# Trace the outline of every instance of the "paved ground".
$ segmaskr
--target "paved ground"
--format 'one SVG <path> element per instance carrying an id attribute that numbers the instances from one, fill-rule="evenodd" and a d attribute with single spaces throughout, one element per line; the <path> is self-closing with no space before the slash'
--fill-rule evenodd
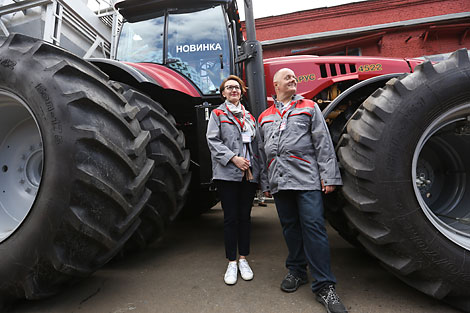
<path id="1" fill-rule="evenodd" d="M 222 280 L 226 265 L 224 257 L 222 233 L 222 211 L 217 207 L 198 219 L 190 221 L 177 221 L 169 231 L 163 241 L 138 254 L 115 261 L 77 285 L 68 288 L 54 298 L 38 301 L 25 301 L 16 304 L 8 313 L 74 313 L 85 312 L 114 313 L 137 312 L 148 313 L 223 312 L 320 312 L 324 312 L 324 308 L 317 303 L 307 284 L 294 293 L 288 294 L 281 291 L 279 285 L 285 273 L 284 264 L 286 250 L 274 206 L 270 203 L 267 208 L 254 207 L 253 218 L 252 253 L 248 258 L 256 276 L 253 281 L 247 282 L 241 280 L 234 286 L 226 286 Z M 422 294 L 409 287 L 384 270 L 372 259 L 340 238 L 334 230 L 329 229 L 332 254 L 332 267 L 338 279 L 338 293 L 351 313 L 427 313 L 434 312 L 445 313 L 458 312 L 448 306 Z"/>

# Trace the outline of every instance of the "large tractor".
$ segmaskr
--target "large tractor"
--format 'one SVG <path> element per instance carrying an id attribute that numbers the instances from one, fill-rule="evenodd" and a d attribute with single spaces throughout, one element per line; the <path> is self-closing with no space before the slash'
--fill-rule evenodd
<path id="1" fill-rule="evenodd" d="M 448 60 L 435 64 L 414 59 L 297 56 L 262 60 L 261 44 L 256 40 L 251 1 L 245 1 L 247 40 L 243 37 L 236 2 L 232 0 L 125 0 L 115 5 L 124 18 L 114 59 L 84 59 L 43 41 L 16 33 L 0 40 L 0 266 L 0 298 L 4 301 L 17 298 L 37 299 L 56 293 L 63 284 L 91 274 L 120 252 L 141 248 L 160 237 L 169 223 L 179 214 L 199 214 L 211 208 L 218 201 L 211 183 L 211 169 L 205 134 L 210 111 L 221 102 L 219 86 L 223 78 L 233 73 L 245 78 L 249 87 L 247 105 L 256 116 L 272 103 L 272 77 L 279 68 L 290 67 L 298 76 L 298 93 L 316 101 L 322 110 L 336 147 L 344 181 L 342 189 L 326 199 L 326 214 L 331 224 L 345 239 L 376 257 L 382 265 L 406 283 L 431 296 L 445 301 L 464 310 L 470 311 L 470 190 L 466 182 L 470 166 L 470 62 L 466 50 L 456 51 Z"/>

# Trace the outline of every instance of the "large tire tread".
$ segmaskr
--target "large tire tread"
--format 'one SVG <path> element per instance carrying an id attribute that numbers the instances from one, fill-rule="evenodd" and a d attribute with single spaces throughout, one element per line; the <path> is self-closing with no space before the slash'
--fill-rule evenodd
<path id="1" fill-rule="evenodd" d="M 38 299 L 57 293 L 62 285 L 79 277 L 87 276 L 98 269 L 116 255 L 138 227 L 140 222 L 139 215 L 150 196 L 150 191 L 144 186 L 152 171 L 154 161 L 146 157 L 145 148 L 150 139 L 150 133 L 142 131 L 137 120 L 131 116 L 138 111 L 130 107 L 125 99 L 109 87 L 107 75 L 94 66 L 80 58 L 50 44 L 23 35 L 15 34 L 7 38 L 0 48 L 1 55 L 16 60 L 15 69 L 36 73 L 42 76 L 31 89 L 36 89 L 46 103 L 50 103 L 51 110 L 40 109 L 37 119 L 47 121 L 53 113 L 62 119 L 60 124 L 62 137 L 57 137 L 56 145 L 49 138 L 43 138 L 45 147 L 44 154 L 45 162 L 43 176 L 37 198 L 44 198 L 57 194 L 63 205 L 53 204 L 54 209 L 34 207 L 21 227 L 2 245 L 2 249 L 16 238 L 27 236 L 29 231 L 21 229 L 39 223 L 36 219 L 44 219 L 49 222 L 43 226 L 43 233 L 36 246 L 21 246 L 17 246 L 19 257 L 15 264 L 3 263 L 0 269 L 3 279 L 0 295 L 8 299 L 17 298 Z M 61 173 L 64 187 L 52 191 L 46 182 L 57 178 L 47 178 L 50 166 L 47 159 L 56 158 L 54 148 L 66 146 L 66 152 L 60 162 L 66 162 L 69 167 L 68 172 Z M 35 258 L 23 257 L 35 253 Z M 36 252 L 22 251 L 29 249 Z"/>
<path id="2" fill-rule="evenodd" d="M 141 128 L 148 131 L 151 137 L 147 147 L 147 156 L 155 162 L 155 167 L 151 176 L 147 183 L 147 187 L 152 191 L 152 195 L 141 216 L 142 223 L 126 246 L 126 251 L 131 251 L 141 249 L 162 237 L 167 227 L 176 217 L 180 212 L 185 202 L 191 177 L 190 168 L 190 152 L 185 147 L 185 138 L 183 132 L 177 128 L 175 118 L 165 110 L 162 105 L 132 87 L 123 84 L 122 94 L 131 105 L 139 108 L 136 118 L 140 122 Z"/>
<path id="3" fill-rule="evenodd" d="M 451 300 L 459 303 L 460 309 L 469 310 L 468 293 L 469 278 L 452 276 L 433 262 L 433 252 L 424 250 L 420 252 L 400 231 L 407 222 L 407 215 L 395 216 L 390 207 L 381 197 L 384 188 L 392 189 L 397 186 L 410 185 L 412 180 L 398 177 L 395 181 L 387 181 L 376 170 L 377 154 L 383 144 L 383 139 L 390 130 L 389 121 L 401 119 L 403 124 L 412 123 L 412 114 L 407 110 L 408 115 L 402 112 L 403 99 L 412 99 L 417 89 L 424 90 L 445 102 L 446 95 L 432 90 L 430 82 L 436 81 L 441 74 L 448 75 L 461 71 L 468 78 L 470 63 L 466 52 L 458 51 L 451 56 L 449 60 L 434 65 L 428 62 L 419 65 L 413 74 L 390 80 L 385 87 L 374 92 L 362 105 L 348 123 L 347 130 L 339 142 L 338 154 L 343 170 L 344 185 L 342 192 L 348 203 L 343 209 L 349 223 L 357 235 L 357 240 L 364 249 L 381 261 L 384 266 L 408 284 L 427 294 L 439 299 L 443 299 L 452 304 Z M 400 135 L 396 133 L 394 138 L 386 140 L 400 140 Z M 411 210 L 408 214 L 416 214 L 418 209 Z M 417 111 L 412 113 L 421 114 Z"/>

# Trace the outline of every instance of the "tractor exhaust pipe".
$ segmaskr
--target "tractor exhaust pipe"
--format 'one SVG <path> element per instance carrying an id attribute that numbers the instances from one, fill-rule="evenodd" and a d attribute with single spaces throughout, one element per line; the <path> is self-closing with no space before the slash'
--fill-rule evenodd
<path id="1" fill-rule="evenodd" d="M 253 0 L 244 0 L 245 14 L 245 23 L 247 39 L 242 46 L 243 52 L 248 58 L 245 65 L 246 71 L 246 78 L 248 87 L 248 98 L 251 112 L 256 118 L 266 109 L 266 93 L 263 60 L 261 43 L 256 38 L 256 34 L 254 17 L 253 12 Z"/>

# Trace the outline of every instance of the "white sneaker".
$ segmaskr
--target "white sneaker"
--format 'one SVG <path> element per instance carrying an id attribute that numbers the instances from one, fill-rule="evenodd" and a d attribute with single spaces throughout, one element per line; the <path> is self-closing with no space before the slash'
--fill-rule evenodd
<path id="1" fill-rule="evenodd" d="M 252 280 L 254 275 L 246 259 L 240 259 L 238 264 L 241 276 L 244 280 Z"/>
<path id="2" fill-rule="evenodd" d="M 224 278 L 225 283 L 228 285 L 232 285 L 236 283 L 237 281 L 237 271 L 238 273 L 237 267 L 237 263 L 235 262 L 229 262 L 228 265 Z"/>

